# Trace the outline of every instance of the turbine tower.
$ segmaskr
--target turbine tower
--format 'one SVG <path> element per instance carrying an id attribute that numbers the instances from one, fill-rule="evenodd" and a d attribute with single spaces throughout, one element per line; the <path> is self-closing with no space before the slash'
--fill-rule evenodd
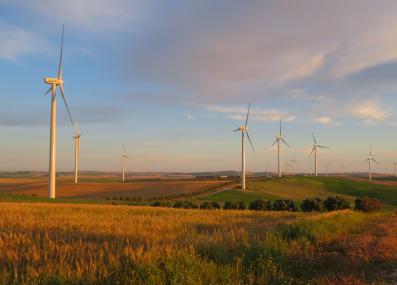
<path id="1" fill-rule="evenodd" d="M 123 144 L 123 151 L 121 157 L 121 162 L 122 178 L 122 182 L 125 182 L 125 168 L 124 163 L 125 165 L 125 159 L 130 160 L 130 159 L 127 155 L 125 150 L 125 146 Z"/>
<path id="2" fill-rule="evenodd" d="M 368 158 L 365 161 L 364 159 L 364 163 L 368 161 L 368 168 L 369 170 L 368 177 L 370 181 L 372 180 L 372 176 L 371 161 L 373 161 L 378 164 L 380 163 L 374 159 L 372 155 L 372 147 L 370 144 L 370 150 Z"/>
<path id="3" fill-rule="evenodd" d="M 275 142 L 271 145 L 274 146 L 277 142 L 278 156 L 278 177 L 281 177 L 281 172 L 280 155 L 280 142 L 282 142 L 289 147 L 291 146 L 286 142 L 282 136 L 281 124 L 281 120 L 280 119 L 279 130 L 279 135 L 277 136 Z"/>
<path id="4" fill-rule="evenodd" d="M 72 138 L 74 138 L 75 150 L 75 162 L 74 169 L 75 167 L 74 176 L 74 181 L 77 185 L 78 181 L 79 161 L 80 159 L 80 142 L 81 132 L 80 134 L 78 123 L 76 123 L 76 135 Z"/>
<path id="5" fill-rule="evenodd" d="M 392 163 L 394 166 L 394 176 L 397 177 L 397 161 Z"/>
<path id="6" fill-rule="evenodd" d="M 249 103 L 248 109 L 244 126 L 240 126 L 240 127 L 234 130 L 234 132 L 239 131 L 241 131 L 242 151 L 242 160 L 241 179 L 241 186 L 242 190 L 245 190 L 246 188 L 245 181 L 246 171 L 245 169 L 246 165 L 245 160 L 246 162 L 245 155 L 245 135 L 246 135 L 248 139 L 253 150 L 255 152 L 252 142 L 248 133 L 248 127 L 247 127 L 250 111 L 250 107 L 251 103 Z"/>
<path id="7" fill-rule="evenodd" d="M 313 147 L 309 155 L 310 157 L 313 152 L 313 150 L 315 155 L 314 160 L 315 176 L 318 176 L 317 167 L 318 162 L 317 151 L 318 148 L 327 148 L 329 147 L 319 145 L 317 144 L 314 134 L 312 133 L 313 140 L 314 142 Z"/>
<path id="8" fill-rule="evenodd" d="M 63 101 L 64 101 L 70 120 L 73 126 L 73 120 L 67 104 L 64 92 L 62 74 L 62 63 L 63 45 L 64 27 L 62 28 L 61 45 L 60 58 L 58 70 L 58 78 L 44 77 L 44 83 L 51 85 L 51 86 L 45 94 L 51 93 L 51 113 L 50 136 L 50 142 L 49 165 L 49 169 L 48 188 L 49 198 L 56 198 L 56 90 L 58 86 L 60 89 Z"/>

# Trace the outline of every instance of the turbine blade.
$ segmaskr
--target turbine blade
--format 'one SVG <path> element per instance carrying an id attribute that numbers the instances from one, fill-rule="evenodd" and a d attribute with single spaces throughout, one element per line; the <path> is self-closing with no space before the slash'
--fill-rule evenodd
<path id="1" fill-rule="evenodd" d="M 66 100 L 66 98 L 64 92 L 63 84 L 59 84 L 60 89 L 62 97 L 68 113 L 70 120 L 72 124 L 73 126 L 74 124 L 69 108 Z"/>
<path id="2" fill-rule="evenodd" d="M 273 147 L 279 140 L 279 139 L 278 137 L 272 145 Z"/>
<path id="3" fill-rule="evenodd" d="M 315 149 L 317 147 L 313 147 L 309 155 L 310 157 L 311 155 Z"/>
<path id="4" fill-rule="evenodd" d="M 373 158 L 372 159 L 375 163 L 380 164 L 378 161 Z"/>
<path id="5" fill-rule="evenodd" d="M 281 141 L 285 143 L 283 144 L 285 144 L 289 147 L 292 147 L 282 138 L 281 137 Z"/>
<path id="6" fill-rule="evenodd" d="M 247 131 L 245 131 L 246 134 L 251 146 L 253 151 L 255 152 L 255 150 L 253 144 Z"/>
<path id="7" fill-rule="evenodd" d="M 365 163 L 370 159 L 368 158 L 364 160 L 363 163 Z"/>
<path id="8" fill-rule="evenodd" d="M 247 127 L 249 117 L 250 111 L 251 102 L 249 102 L 249 104 L 247 114 L 245 123 L 245 127 Z"/>
<path id="9" fill-rule="evenodd" d="M 280 118 L 279 125 L 279 135 L 281 138 L 282 133 L 281 128 L 281 120 Z"/>
<path id="10" fill-rule="evenodd" d="M 317 145 L 317 143 L 313 132 L 312 131 L 312 135 L 315 145 Z"/>
<path id="11" fill-rule="evenodd" d="M 59 63 L 58 78 L 58 79 L 62 79 L 62 64 L 63 50 L 63 46 L 64 30 L 64 24 L 62 27 L 61 45 L 60 59 Z"/>
<path id="12" fill-rule="evenodd" d="M 233 130 L 233 132 L 240 131 L 239 127 L 238 129 Z"/>
<path id="13" fill-rule="evenodd" d="M 328 149 L 329 147 L 318 145 L 317 144 L 318 147 Z"/>
<path id="14" fill-rule="evenodd" d="M 52 85 L 45 93 L 44 95 L 47 95 L 50 91 L 51 93 L 52 87 Z"/>

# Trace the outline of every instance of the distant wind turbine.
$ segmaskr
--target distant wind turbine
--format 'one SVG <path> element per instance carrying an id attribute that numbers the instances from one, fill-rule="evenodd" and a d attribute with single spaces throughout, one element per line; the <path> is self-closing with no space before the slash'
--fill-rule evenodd
<path id="1" fill-rule="evenodd" d="M 63 46 L 64 26 L 62 29 L 61 45 L 60 58 L 57 78 L 45 77 L 44 79 L 44 83 L 51 85 L 51 86 L 45 94 L 51 93 L 51 114 L 50 137 L 50 143 L 49 166 L 49 171 L 48 186 L 49 198 L 56 198 L 56 91 L 57 87 L 59 87 L 64 102 L 71 122 L 73 126 L 73 120 L 67 104 L 64 92 L 62 74 L 62 62 Z"/>
<path id="2" fill-rule="evenodd" d="M 125 159 L 129 160 L 131 159 L 127 156 L 125 148 L 125 145 L 123 145 L 123 151 L 121 156 L 121 160 L 122 176 L 122 182 L 125 182 Z"/>
<path id="3" fill-rule="evenodd" d="M 76 123 L 76 135 L 72 138 L 74 138 L 75 150 L 75 168 L 74 177 L 74 181 L 77 185 L 78 181 L 79 168 L 80 152 L 80 140 L 81 134 L 79 128 L 78 123 Z"/>
<path id="4" fill-rule="evenodd" d="M 320 148 L 327 148 L 329 147 L 319 145 L 317 144 L 316 139 L 313 133 L 312 132 L 312 136 L 314 141 L 313 147 L 309 155 L 310 157 L 314 150 L 315 155 L 314 158 L 315 177 L 316 176 L 318 176 L 317 165 L 318 161 L 317 154 L 317 149 Z"/>
<path id="5" fill-rule="evenodd" d="M 295 165 L 295 170 L 297 176 L 298 174 L 298 164 L 296 159 L 296 155 L 294 151 L 294 157 L 290 160 L 291 164 L 291 165 Z"/>
<path id="6" fill-rule="evenodd" d="M 364 159 L 364 163 L 368 161 L 368 168 L 369 170 L 368 177 L 370 181 L 372 180 L 372 176 L 371 161 L 373 161 L 378 164 L 379 164 L 379 162 L 375 160 L 373 156 L 372 155 L 372 147 L 370 144 L 370 150 L 368 158 L 365 161 Z"/>
<path id="7" fill-rule="evenodd" d="M 280 142 L 282 142 L 289 147 L 291 146 L 286 142 L 282 136 L 281 124 L 281 120 L 280 119 L 279 126 L 279 134 L 276 138 L 275 142 L 272 145 L 274 146 L 277 142 L 278 158 L 278 177 L 281 177 L 281 172 L 280 155 Z"/>
<path id="8" fill-rule="evenodd" d="M 392 163 L 394 166 L 394 176 L 397 177 L 397 161 Z"/>
<path id="9" fill-rule="evenodd" d="M 326 172 L 326 176 L 328 176 L 328 171 L 330 163 L 331 162 L 326 162 L 325 164 L 324 162 Z"/>
<path id="10" fill-rule="evenodd" d="M 247 127 L 250 111 L 250 107 L 251 103 L 249 103 L 248 109 L 244 126 L 240 126 L 240 127 L 234 130 L 234 132 L 239 131 L 241 131 L 242 151 L 242 161 L 241 180 L 241 186 L 242 190 L 245 190 L 246 189 L 245 180 L 246 173 L 245 166 L 246 168 L 245 155 L 245 133 L 249 141 L 253 151 L 255 151 L 253 146 L 252 142 L 248 133 L 248 127 Z"/>

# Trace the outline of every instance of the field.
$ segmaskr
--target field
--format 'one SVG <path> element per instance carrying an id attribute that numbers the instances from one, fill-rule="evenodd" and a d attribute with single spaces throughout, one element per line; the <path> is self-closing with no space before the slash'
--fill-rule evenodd
<path id="1" fill-rule="evenodd" d="M 312 214 L 271 212 L 186 210 L 103 205 L 40 204 L 1 202 L 0 207 L 0 284 L 58 283 L 109 284 L 379 284 L 391 282 L 397 263 L 397 215 L 392 213 L 365 214 L 346 211 L 323 214 Z"/>
<path id="2" fill-rule="evenodd" d="M 397 207 L 397 181 L 388 181 L 385 185 L 382 181 L 378 181 L 371 183 L 363 179 L 350 178 L 322 177 L 313 177 L 291 176 L 280 178 L 265 178 L 257 180 L 252 180 L 248 182 L 247 191 L 243 192 L 239 190 L 224 191 L 213 195 L 208 195 L 199 199 L 201 200 L 224 201 L 233 201 L 238 200 L 248 202 L 260 198 L 272 200 L 279 199 L 290 199 L 299 203 L 304 199 L 314 197 L 325 198 L 330 196 L 341 195 L 352 201 L 357 197 L 369 197 L 378 199 L 388 207 L 392 208 Z"/>
<path id="3" fill-rule="evenodd" d="M 131 180 L 121 184 L 118 178 L 96 177 L 91 177 L 83 178 L 79 184 L 73 184 L 73 177 L 59 177 L 57 183 L 57 198 L 95 200 L 103 200 L 107 197 L 140 197 L 145 198 L 161 196 L 167 196 L 205 192 L 211 189 L 216 188 L 228 182 L 227 180 L 172 179 L 149 179 Z M 0 194 L 5 193 L 22 194 L 31 196 L 44 197 L 48 197 L 47 180 L 43 177 L 30 177 L 28 178 L 6 178 L 0 179 Z"/>
<path id="4" fill-rule="evenodd" d="M 237 190 L 238 184 L 226 180 L 185 178 L 181 179 L 141 178 L 122 183 L 111 177 L 85 177 L 80 184 L 74 185 L 69 177 L 60 177 L 58 185 L 58 195 L 64 198 L 53 201 L 45 198 L 47 192 L 45 179 L 39 176 L 30 178 L 16 177 L 2 178 L 0 187 L 0 235 L 0 284 L 238 284 L 394 284 L 397 280 L 397 211 L 397 181 L 390 180 L 385 183 L 381 180 L 371 183 L 357 178 L 316 177 L 252 178 L 248 181 L 248 190 L 244 192 Z M 349 210 L 321 213 L 220 210 L 192 210 L 139 206 L 127 206 L 125 201 L 104 200 L 106 196 L 156 197 L 170 201 L 177 199 L 187 199 L 197 203 L 205 201 L 250 201 L 260 198 L 272 200 L 289 199 L 299 203 L 305 198 L 314 197 L 324 198 L 341 194 L 352 202 L 357 197 L 368 196 L 381 200 L 385 206 L 385 212 L 366 214 Z M 42 197 L 31 196 L 37 194 Z"/>

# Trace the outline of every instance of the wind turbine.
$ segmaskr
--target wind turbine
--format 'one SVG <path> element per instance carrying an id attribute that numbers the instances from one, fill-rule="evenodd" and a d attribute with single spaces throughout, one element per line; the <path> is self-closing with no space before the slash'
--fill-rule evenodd
<path id="1" fill-rule="evenodd" d="M 44 77 L 44 83 L 51 85 L 51 86 L 45 94 L 51 93 L 51 113 L 50 136 L 50 144 L 49 165 L 49 169 L 48 190 L 50 198 L 56 198 L 56 90 L 58 86 L 60 89 L 63 101 L 64 101 L 70 120 L 73 126 L 73 120 L 67 104 L 64 92 L 62 74 L 62 60 L 63 48 L 64 26 L 62 29 L 61 45 L 60 58 L 58 70 L 58 78 Z"/>
<path id="2" fill-rule="evenodd" d="M 364 163 L 368 161 L 369 172 L 368 177 L 370 181 L 372 180 L 372 176 L 371 161 L 373 161 L 378 164 L 380 163 L 374 159 L 372 155 L 372 147 L 370 144 L 370 150 L 368 158 L 365 161 L 364 159 Z"/>
<path id="3" fill-rule="evenodd" d="M 296 176 L 298 175 L 298 164 L 296 159 L 296 155 L 294 151 L 294 156 L 290 161 L 292 166 L 292 164 L 295 164 L 295 168 Z"/>
<path id="4" fill-rule="evenodd" d="M 125 150 L 125 146 L 123 144 L 123 151 L 121 156 L 121 160 L 122 176 L 122 182 L 125 182 L 125 170 L 124 163 L 125 159 L 131 160 L 130 159 L 127 155 Z"/>
<path id="5" fill-rule="evenodd" d="M 392 163 L 394 166 L 394 176 L 397 177 L 397 161 Z"/>
<path id="6" fill-rule="evenodd" d="M 331 162 L 326 162 L 325 164 L 324 162 L 326 172 L 326 176 L 328 176 L 328 170 L 330 163 Z"/>
<path id="7" fill-rule="evenodd" d="M 310 157 L 314 150 L 315 155 L 314 160 L 315 164 L 314 162 L 315 172 L 315 176 L 318 176 L 317 167 L 317 149 L 320 148 L 327 148 L 329 147 L 318 145 L 317 143 L 314 135 L 312 132 L 312 136 L 314 141 L 313 147 L 309 155 Z"/>
<path id="8" fill-rule="evenodd" d="M 78 123 L 76 123 L 76 134 L 74 137 L 73 135 L 75 147 L 75 168 L 74 177 L 74 181 L 77 185 L 78 181 L 78 172 L 80 156 L 80 140 L 81 134 L 79 128 Z"/>
<path id="9" fill-rule="evenodd" d="M 249 103 L 248 109 L 244 126 L 240 126 L 240 127 L 234 130 L 234 132 L 239 131 L 241 131 L 242 151 L 242 161 L 241 180 L 241 186 L 242 190 L 245 190 L 246 189 L 245 182 L 245 165 L 246 167 L 245 158 L 245 133 L 249 141 L 253 151 L 255 152 L 252 142 L 248 133 L 248 127 L 247 127 L 250 111 L 250 107 L 251 103 Z"/>
<path id="10" fill-rule="evenodd" d="M 281 124 L 281 120 L 280 119 L 279 131 L 279 135 L 277 136 L 275 142 L 271 145 L 274 146 L 277 142 L 278 156 L 278 177 L 281 177 L 281 172 L 280 155 L 280 142 L 282 142 L 289 147 L 291 146 L 286 142 L 282 136 Z"/>

